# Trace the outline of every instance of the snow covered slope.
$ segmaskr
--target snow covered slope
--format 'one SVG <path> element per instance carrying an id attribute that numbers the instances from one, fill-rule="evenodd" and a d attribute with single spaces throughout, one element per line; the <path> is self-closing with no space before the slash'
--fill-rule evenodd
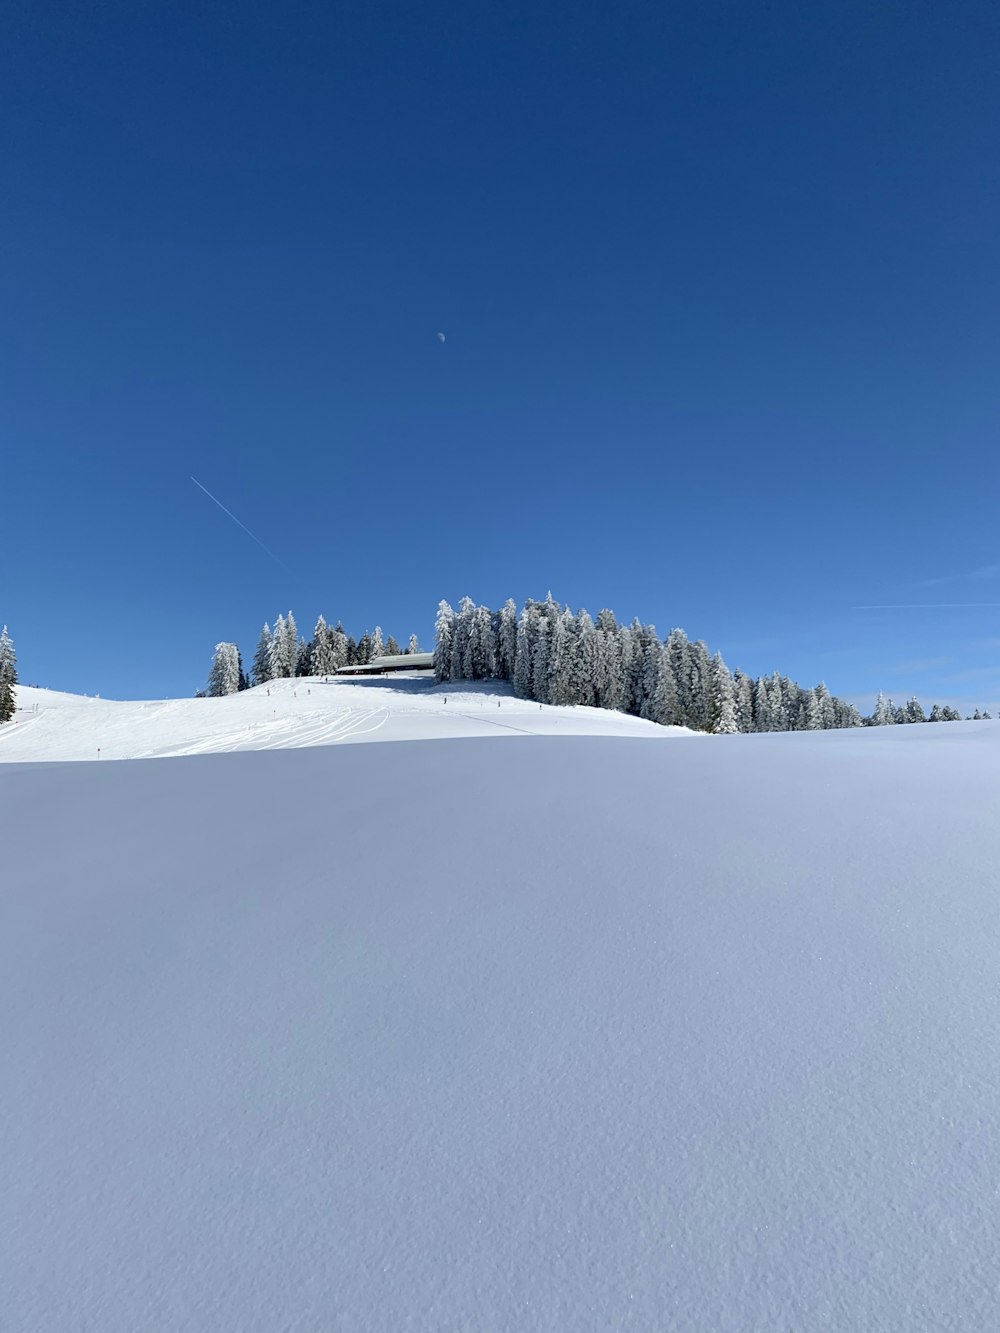
<path id="1" fill-rule="evenodd" d="M 282 680 L 225 698 L 118 702 L 18 686 L 16 722 L 0 727 L 0 762 L 115 759 L 314 746 L 360 741 L 479 736 L 565 735 L 669 737 L 694 735 L 685 728 L 666 728 L 621 714 L 589 708 L 544 707 L 518 699 L 502 681 L 439 686 L 425 675 L 343 679 L 327 684 L 320 679 Z"/>
<path id="2" fill-rule="evenodd" d="M 540 738 L 528 746 L 472 740 L 197 757 L 158 763 L 0 766 L 0 1323 L 14 1330 L 211 1330 L 215 1333 L 446 1330 L 984 1330 L 1000 1327 L 1000 1089 L 997 1054 L 1000 947 L 1000 725 L 979 723 L 637 745 L 624 739 Z"/>

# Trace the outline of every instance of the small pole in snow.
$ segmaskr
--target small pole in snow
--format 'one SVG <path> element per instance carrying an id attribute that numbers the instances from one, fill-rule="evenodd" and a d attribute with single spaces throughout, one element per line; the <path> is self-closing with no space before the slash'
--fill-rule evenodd
<path id="1" fill-rule="evenodd" d="M 97 753 L 98 761 L 100 758 L 101 750 L 98 746 Z"/>

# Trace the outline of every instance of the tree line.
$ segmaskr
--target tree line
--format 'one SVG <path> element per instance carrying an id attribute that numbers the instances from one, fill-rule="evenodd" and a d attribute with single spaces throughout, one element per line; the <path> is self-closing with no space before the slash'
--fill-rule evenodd
<path id="1" fill-rule="evenodd" d="M 901 706 L 880 693 L 871 716 L 865 716 L 852 704 L 831 694 L 824 682 L 806 688 L 777 672 L 754 678 L 738 669 L 731 671 L 719 653 L 711 654 L 703 640 L 690 641 L 683 629 L 675 628 L 661 641 L 654 627 L 636 619 L 624 625 L 606 608 L 592 618 L 585 609 L 575 612 L 555 601 L 550 593 L 544 601 L 527 600 L 520 612 L 511 598 L 497 612 L 465 596 L 456 612 L 447 601 L 440 602 L 435 625 L 434 671 L 438 682 L 487 679 L 509 680 L 517 696 L 544 704 L 590 706 L 629 713 L 657 723 L 716 733 L 816 730 L 961 720 L 958 710 L 935 704 L 928 715 L 916 698 Z M 378 626 L 354 640 L 339 622 L 332 628 L 320 614 L 310 640 L 300 636 L 291 610 L 262 629 L 248 674 L 236 644 L 216 644 L 208 685 L 201 695 L 226 695 L 279 678 L 334 674 L 344 666 L 363 664 L 402 652 L 397 641 Z M 404 652 L 421 651 L 415 634 Z M 977 709 L 974 718 L 990 718 Z"/>
<path id="2" fill-rule="evenodd" d="M 216 645 L 207 687 L 199 694 L 214 697 L 230 694 L 280 678 L 331 675 L 346 666 L 367 664 L 383 656 L 420 653 L 418 637 L 412 634 L 404 651 L 392 635 L 384 638 L 381 626 L 365 632 L 357 639 L 346 633 L 341 622 L 332 628 L 321 614 L 318 618 L 310 641 L 300 636 L 293 612 L 277 616 L 273 628 L 266 622 L 259 637 L 249 674 L 245 672 L 240 651 L 236 644 L 223 642 Z"/>
<path id="3" fill-rule="evenodd" d="M 463 597 L 457 612 L 445 601 L 440 602 L 435 627 L 434 667 L 438 681 L 498 678 L 512 682 L 516 695 L 545 704 L 590 706 L 626 712 L 658 723 L 717 733 L 819 730 L 926 721 L 960 720 L 956 710 L 936 705 L 927 719 L 917 699 L 898 709 L 881 694 L 874 714 L 866 719 L 854 705 L 831 695 L 824 682 L 808 689 L 777 673 L 755 678 L 729 669 L 719 652 L 712 655 L 703 640 L 690 641 L 683 629 L 674 629 L 661 641 L 654 627 L 636 619 L 622 626 L 611 610 L 601 610 L 594 619 L 585 609 L 575 613 L 555 601 L 550 593 L 544 602 L 528 600 L 520 612 L 511 599 L 497 612 Z"/>

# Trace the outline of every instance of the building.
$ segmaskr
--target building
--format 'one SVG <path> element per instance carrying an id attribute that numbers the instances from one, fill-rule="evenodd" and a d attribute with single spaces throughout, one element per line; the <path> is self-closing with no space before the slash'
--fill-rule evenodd
<path id="1" fill-rule="evenodd" d="M 380 675 L 396 672 L 432 672 L 434 664 L 434 653 L 414 653 L 379 657 L 366 664 L 351 665 L 340 668 L 336 674 L 342 676 Z"/>

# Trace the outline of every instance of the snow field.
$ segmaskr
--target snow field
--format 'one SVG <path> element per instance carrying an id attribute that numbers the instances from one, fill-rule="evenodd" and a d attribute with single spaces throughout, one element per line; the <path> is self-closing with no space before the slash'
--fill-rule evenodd
<path id="1" fill-rule="evenodd" d="M 1000 1161 L 996 978 L 1000 969 L 1000 728 L 990 723 L 718 738 L 698 745 L 633 745 L 626 738 L 540 737 L 531 745 L 491 745 L 484 739 L 193 757 L 165 763 L 0 766 L 0 1061 L 0 1285 L 5 1325 L 13 1329 L 187 1330 L 573 1330 L 988 1329 L 1000 1326 Z"/>

